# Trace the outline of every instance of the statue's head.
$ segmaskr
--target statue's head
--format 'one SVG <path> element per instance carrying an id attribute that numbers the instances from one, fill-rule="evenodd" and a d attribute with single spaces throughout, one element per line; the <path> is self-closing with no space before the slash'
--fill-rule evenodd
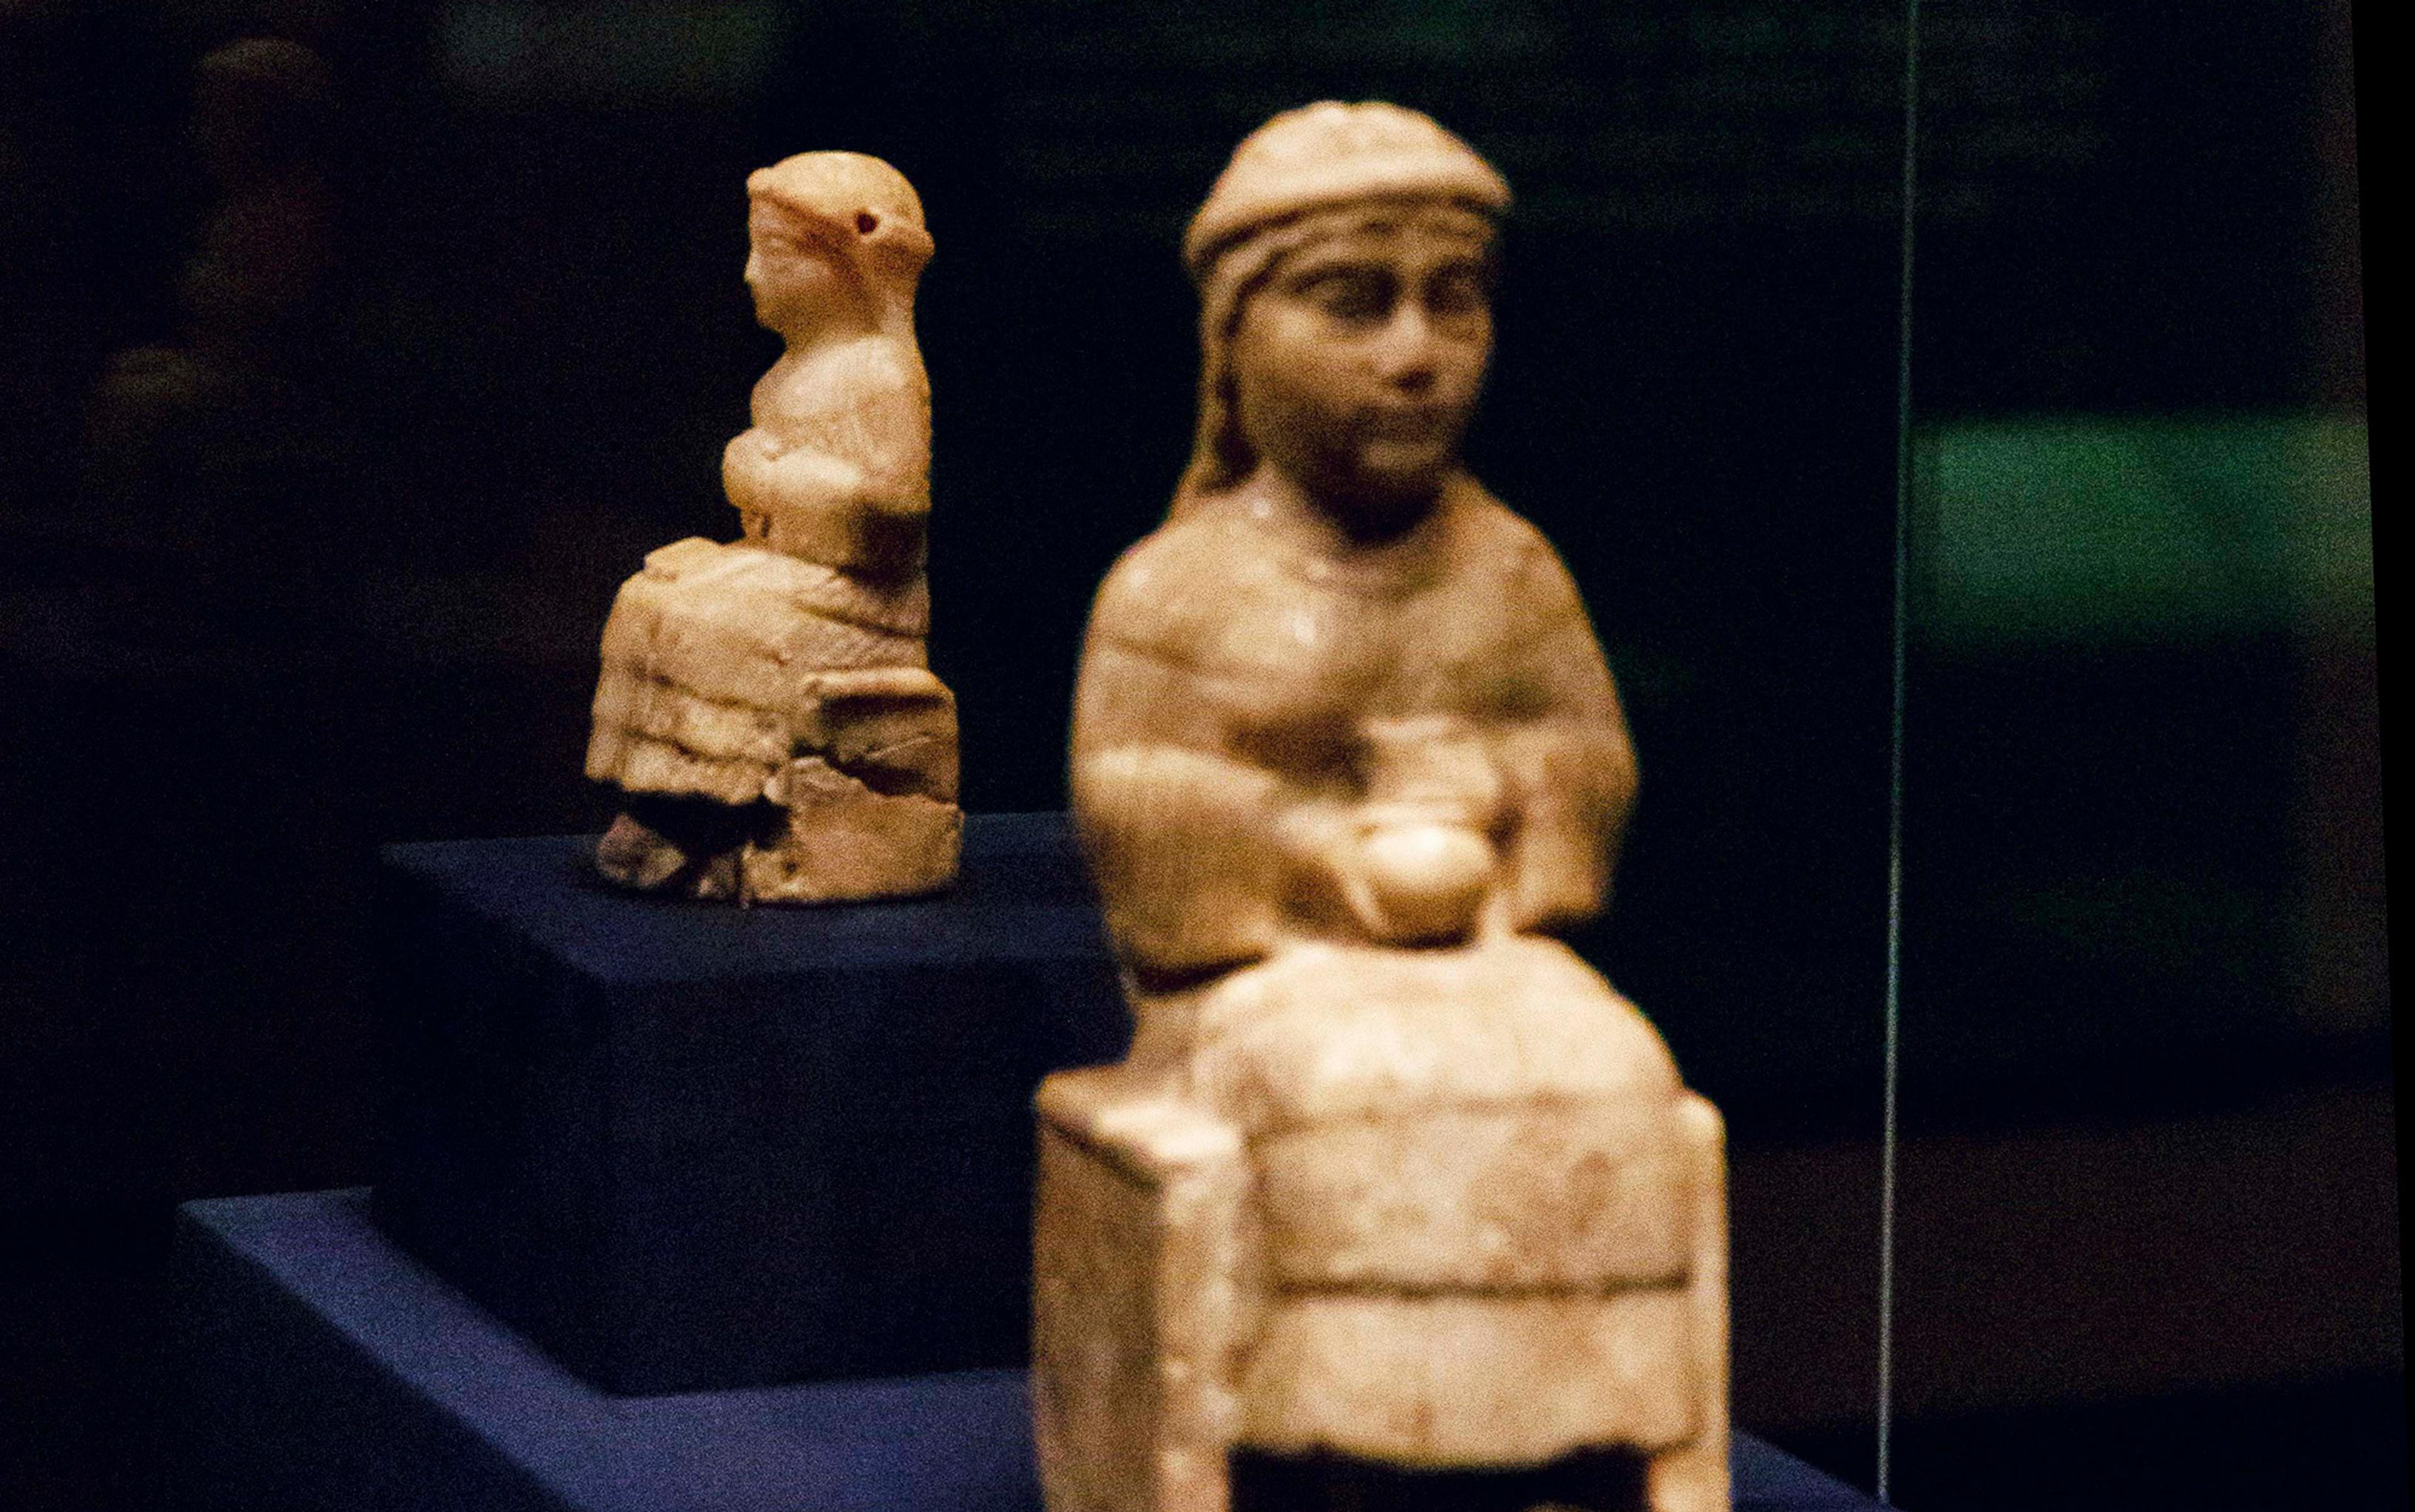
<path id="1" fill-rule="evenodd" d="M 1241 482 L 1262 465 L 1280 469 L 1313 501 L 1355 528 L 1379 531 L 1422 512 L 1453 467 L 1489 364 L 1492 332 L 1490 291 L 1497 221 L 1510 202 L 1507 184 L 1472 148 L 1423 114 L 1388 104 L 1323 102 L 1277 115 L 1240 144 L 1187 232 L 1184 258 L 1202 294 L 1202 395 L 1198 442 L 1176 507 Z"/>
<path id="2" fill-rule="evenodd" d="M 832 324 L 862 322 L 878 327 L 909 322 L 916 286 L 933 250 L 918 195 L 904 176 L 879 158 L 845 151 L 801 154 L 748 175 L 750 253 L 745 274 L 760 322 L 794 341 Z"/>
<path id="3" fill-rule="evenodd" d="M 282 37 L 248 37 L 218 47 L 203 56 L 196 67 L 191 126 L 205 170 L 223 186 L 240 187 L 322 161 L 328 152 L 327 131 L 335 111 L 335 78 L 325 60 L 307 46 Z"/>

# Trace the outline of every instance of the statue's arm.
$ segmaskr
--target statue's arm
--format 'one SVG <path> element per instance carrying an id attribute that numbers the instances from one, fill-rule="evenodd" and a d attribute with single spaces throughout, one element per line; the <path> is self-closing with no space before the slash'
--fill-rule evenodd
<path id="1" fill-rule="evenodd" d="M 788 447 L 758 427 L 734 437 L 724 453 L 725 491 L 744 520 L 746 536 L 787 553 L 847 571 L 882 575 L 919 568 L 929 504 L 927 449 L 901 458 L 911 447 L 900 446 L 874 453 L 874 466 L 815 444 Z"/>
<path id="2" fill-rule="evenodd" d="M 1241 965 L 1266 955 L 1275 943 L 1280 862 L 1273 841 L 1274 819 L 1284 806 L 1284 783 L 1278 775 L 1230 754 L 1213 688 L 1165 649 L 1093 625 L 1076 686 L 1072 769 L 1073 812 L 1118 951 L 1142 976 L 1176 981 Z"/>
<path id="3" fill-rule="evenodd" d="M 851 512 L 919 516 L 929 509 L 929 392 L 918 374 L 882 367 L 860 373 L 853 397 L 842 410 L 813 423 L 801 433 L 787 433 L 758 423 L 731 440 L 724 452 L 724 482 L 730 502 L 748 513 Z"/>
<path id="4" fill-rule="evenodd" d="M 843 509 L 854 504 L 871 489 L 874 481 L 861 464 L 821 448 L 807 446 L 788 447 L 770 432 L 756 427 L 735 436 L 725 449 L 723 475 L 727 495 L 731 503 L 748 515 Z"/>
<path id="5" fill-rule="evenodd" d="M 1503 726 L 1496 751 L 1514 820 L 1506 848 L 1512 928 L 1548 932 L 1572 927 L 1599 912 L 1607 899 L 1611 872 L 1638 786 L 1639 770 L 1612 678 L 1573 581 L 1554 553 L 1539 544 L 1522 596 L 1532 614 L 1510 673 L 1514 713 Z"/>

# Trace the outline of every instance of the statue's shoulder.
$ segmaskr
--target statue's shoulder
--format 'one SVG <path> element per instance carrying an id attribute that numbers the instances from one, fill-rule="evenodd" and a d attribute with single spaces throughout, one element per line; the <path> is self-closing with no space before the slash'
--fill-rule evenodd
<path id="1" fill-rule="evenodd" d="M 918 347 L 910 334 L 880 331 L 832 343 L 820 359 L 834 368 L 854 375 L 857 383 L 864 388 L 927 390 L 927 380 Z"/>
<path id="2" fill-rule="evenodd" d="M 757 397 L 804 410 L 847 409 L 895 396 L 926 397 L 929 385 L 912 339 L 884 333 L 823 339 L 790 345 L 757 382 Z"/>
<path id="3" fill-rule="evenodd" d="M 1538 528 L 1470 477 L 1462 474 L 1447 487 L 1455 557 L 1465 565 L 1462 579 L 1480 593 L 1498 596 L 1504 607 L 1575 596 L 1573 579 L 1554 546 Z"/>
<path id="4" fill-rule="evenodd" d="M 1270 574 L 1263 558 L 1221 512 L 1201 511 L 1176 516 L 1126 550 L 1110 571 L 1096 598 L 1091 620 L 1092 639 L 1166 660 L 1192 663 L 1231 620 L 1266 596 Z"/>

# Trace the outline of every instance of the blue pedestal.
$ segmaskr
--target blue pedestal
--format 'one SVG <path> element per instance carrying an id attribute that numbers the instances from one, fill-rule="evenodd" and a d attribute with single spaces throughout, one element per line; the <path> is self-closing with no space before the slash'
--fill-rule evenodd
<path id="1" fill-rule="evenodd" d="M 364 1194 L 354 1191 L 199 1201 L 181 1209 L 174 1254 L 179 1354 L 188 1380 L 172 1475 L 183 1508 L 281 1512 L 1038 1512 L 1023 1375 L 1011 1370 L 643 1398 L 610 1396 L 572 1374 L 396 1248 L 369 1220 Z M 1738 1512 L 1872 1512 L 1877 1504 L 1745 1434 L 1736 1436 L 1733 1458 Z"/>
<path id="2" fill-rule="evenodd" d="M 624 895 L 592 876 L 592 840 L 575 837 L 395 846 L 385 854 L 380 988 L 391 1050 L 390 1160 L 376 1195 L 377 1217 L 408 1250 L 578 1372 L 617 1392 L 648 1393 L 1020 1364 L 1026 1353 L 1033 1087 L 1051 1070 L 1118 1058 L 1128 1031 L 1109 954 L 1062 815 L 972 816 L 960 884 L 949 895 L 892 904 L 751 909 Z"/>

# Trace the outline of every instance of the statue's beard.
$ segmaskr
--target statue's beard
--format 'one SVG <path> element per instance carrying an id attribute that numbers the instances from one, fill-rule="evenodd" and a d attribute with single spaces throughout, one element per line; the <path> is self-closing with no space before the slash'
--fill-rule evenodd
<path id="1" fill-rule="evenodd" d="M 1300 402 L 1289 396 L 1270 396 L 1257 405 L 1240 404 L 1242 430 L 1256 459 L 1282 472 L 1321 513 L 1352 536 L 1380 539 L 1413 527 L 1430 512 L 1446 480 L 1459 466 L 1459 444 L 1472 412 L 1473 403 L 1451 399 L 1368 400 L 1344 407 Z"/>
<path id="2" fill-rule="evenodd" d="M 1325 459 L 1315 492 L 1328 513 L 1355 536 L 1384 536 L 1413 527 L 1430 510 L 1457 461 L 1458 426 L 1449 423 L 1422 432 L 1356 437 L 1354 443 Z"/>

